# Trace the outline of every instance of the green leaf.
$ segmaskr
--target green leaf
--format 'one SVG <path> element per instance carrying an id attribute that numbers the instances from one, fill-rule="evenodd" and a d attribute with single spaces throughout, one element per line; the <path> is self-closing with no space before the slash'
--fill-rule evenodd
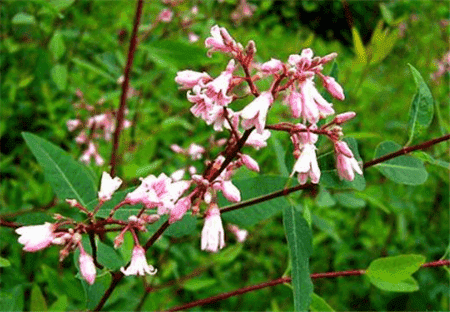
<path id="1" fill-rule="evenodd" d="M 189 214 L 186 214 L 183 218 L 183 219 L 170 225 L 165 234 L 172 237 L 176 237 L 176 238 L 188 235 L 192 233 L 196 230 L 197 218 Z"/>
<path id="2" fill-rule="evenodd" d="M 56 64 L 51 70 L 51 76 L 53 81 L 56 85 L 60 91 L 64 91 L 66 89 L 67 83 L 68 74 L 67 67 L 66 65 Z"/>
<path id="3" fill-rule="evenodd" d="M 430 155 L 429 154 L 422 151 L 415 151 L 413 154 L 414 156 L 427 163 L 437 166 L 441 167 L 447 170 L 450 170 L 450 163 L 446 161 L 444 161 L 440 159 L 436 159 L 434 158 Z"/>
<path id="4" fill-rule="evenodd" d="M 353 44 L 356 55 L 356 60 L 358 63 L 365 64 L 367 63 L 367 57 L 366 53 L 365 48 L 361 39 L 359 32 L 356 27 L 353 26 L 351 30 L 352 32 Z"/>
<path id="5" fill-rule="evenodd" d="M 382 290 L 394 292 L 413 292 L 419 290 L 419 287 L 417 282 L 413 277 L 409 276 L 409 277 L 403 280 L 396 283 L 386 281 L 378 280 L 370 280 L 373 285 Z"/>
<path id="6" fill-rule="evenodd" d="M 240 209 L 239 209 L 222 214 L 223 220 L 244 227 L 251 226 L 271 217 L 288 205 L 287 200 L 283 197 L 279 197 L 274 199 Z M 288 178 L 277 176 L 260 176 L 255 178 L 237 180 L 233 180 L 233 184 L 240 190 L 242 199 L 241 203 L 249 199 L 253 199 L 275 191 L 282 190 Z M 227 202 L 220 194 L 219 199 L 219 206 L 226 209 L 225 205 Z"/>
<path id="7" fill-rule="evenodd" d="M 3 291 L 0 292 L 0 311 L 23 311 L 24 309 L 24 293 L 22 285 L 18 285 L 13 288 L 8 290 L 7 292 L 3 290 Z"/>
<path id="8" fill-rule="evenodd" d="M 5 267 L 9 267 L 11 264 L 9 260 L 2 257 L 0 257 L 0 268 Z"/>
<path id="9" fill-rule="evenodd" d="M 417 87 L 417 91 L 413 98 L 409 114 L 409 119 L 408 126 L 410 130 L 410 137 L 409 142 L 411 142 L 414 136 L 422 134 L 428 128 L 431 123 L 433 117 L 434 111 L 433 97 L 429 89 L 424 80 L 418 71 L 410 64 L 408 64 L 412 73 Z"/>
<path id="10" fill-rule="evenodd" d="M 344 207 L 357 209 L 362 208 L 366 206 L 366 202 L 362 199 L 354 195 L 356 194 L 348 193 L 338 193 L 334 195 L 334 196 L 340 204 Z"/>
<path id="11" fill-rule="evenodd" d="M 55 10 L 59 11 L 63 10 L 72 5 L 75 1 L 76 0 L 49 0 L 49 2 L 53 7 Z"/>
<path id="12" fill-rule="evenodd" d="M 12 24 L 35 24 L 36 22 L 35 17 L 27 13 L 20 12 L 15 15 L 12 20 Z"/>
<path id="13" fill-rule="evenodd" d="M 391 25 L 392 24 L 394 19 L 393 16 L 392 12 L 387 8 L 385 4 L 381 3 L 383 4 L 380 4 L 380 11 L 382 15 L 384 20 L 385 20 L 387 24 Z"/>
<path id="14" fill-rule="evenodd" d="M 124 265 L 124 261 L 120 255 L 117 250 L 110 246 L 105 244 L 97 239 L 97 242 L 98 262 L 103 265 L 108 269 L 113 271 L 117 270 L 122 266 Z"/>
<path id="15" fill-rule="evenodd" d="M 289 173 L 286 165 L 285 158 L 286 152 L 283 147 L 280 141 L 277 137 L 276 135 L 272 135 L 270 139 L 269 139 L 274 150 L 276 157 L 278 169 L 281 175 L 284 176 L 289 176 Z"/>
<path id="16" fill-rule="evenodd" d="M 33 134 L 24 132 L 21 134 L 42 168 L 43 168 L 46 179 L 52 187 L 54 191 L 61 200 L 70 199 L 75 199 L 81 204 L 85 206 L 92 200 L 97 197 L 97 188 L 94 180 L 85 167 L 76 161 L 65 151 L 51 143 Z"/>
<path id="17" fill-rule="evenodd" d="M 312 312 L 318 312 L 325 311 L 332 312 L 335 310 L 330 306 L 329 306 L 327 302 L 322 298 L 316 294 L 314 293 L 312 293 L 311 298 L 312 296 L 312 301 L 309 308 Z"/>
<path id="18" fill-rule="evenodd" d="M 210 278 L 205 278 L 201 279 L 191 279 L 184 283 L 183 288 L 189 291 L 198 291 L 202 289 L 210 287 L 217 283 L 218 282 L 214 279 Z"/>
<path id="19" fill-rule="evenodd" d="M 38 285 L 39 284 L 34 283 L 32 289 L 31 288 L 30 303 L 30 311 L 47 311 L 47 305 L 44 297 Z"/>
<path id="20" fill-rule="evenodd" d="M 419 269 L 424 262 L 425 264 L 425 257 L 421 255 L 410 254 L 412 255 L 403 255 L 391 257 L 381 258 L 372 261 L 367 270 L 366 274 L 371 281 L 379 281 L 393 283 L 397 283 L 406 279 Z"/>
<path id="21" fill-rule="evenodd" d="M 60 31 L 56 30 L 49 43 L 48 47 L 52 54 L 55 60 L 58 61 L 64 54 L 66 49 L 64 41 L 63 36 Z"/>
<path id="22" fill-rule="evenodd" d="M 387 30 L 383 31 L 383 35 L 381 40 L 376 41 L 372 46 L 372 57 L 369 64 L 376 64 L 384 60 L 390 53 L 394 47 L 397 42 L 399 37 L 398 34 L 399 33 L 398 29 L 394 29 L 389 35 Z"/>
<path id="23" fill-rule="evenodd" d="M 140 48 L 148 52 L 148 57 L 154 61 L 157 65 L 170 71 L 174 72 L 188 64 L 191 66 L 204 64 L 205 61 L 209 62 L 205 57 L 206 50 L 201 48 L 196 47 L 186 43 L 171 41 L 157 41 L 150 43 L 141 45 Z"/>
<path id="24" fill-rule="evenodd" d="M 101 76 L 107 79 L 111 82 L 116 83 L 116 79 L 110 75 L 108 73 L 86 61 L 76 58 L 71 58 L 72 62 L 83 68 L 93 72 L 100 76 Z"/>
<path id="25" fill-rule="evenodd" d="M 58 296 L 57 300 L 50 306 L 49 310 L 52 311 L 64 311 L 68 310 L 68 306 L 69 302 L 68 301 L 68 297 L 65 295 L 60 295 L 62 296 Z"/>
<path id="26" fill-rule="evenodd" d="M 384 176 L 397 183 L 412 185 L 418 185 L 423 183 L 427 180 L 428 174 L 421 160 L 415 158 L 410 156 L 400 156 L 376 165 L 375 166 Z M 399 144 L 391 141 L 384 141 L 376 147 L 374 158 L 378 158 L 387 154 L 398 151 L 402 148 Z"/>
<path id="27" fill-rule="evenodd" d="M 365 193 L 361 192 L 359 192 L 355 194 L 356 197 L 361 198 L 366 200 L 374 206 L 384 211 L 385 213 L 390 214 L 391 212 L 389 208 L 378 198 L 370 195 L 366 192 Z"/>
<path id="28" fill-rule="evenodd" d="M 311 301 L 311 296 L 313 292 L 313 285 L 310 276 L 309 261 L 312 251 L 312 238 L 311 231 L 306 221 L 303 217 L 301 212 L 297 211 L 293 206 L 285 206 L 283 213 L 283 222 L 288 243 L 290 250 L 290 254 L 292 265 L 292 280 L 294 300 L 294 311 L 305 311 L 309 308 Z"/>
<path id="29" fill-rule="evenodd" d="M 85 291 L 86 303 L 86 308 L 89 310 L 93 310 L 97 305 L 105 292 L 110 285 L 112 278 L 110 273 L 106 272 L 96 277 L 95 283 L 93 285 L 89 285 L 84 279 L 81 279 Z"/>

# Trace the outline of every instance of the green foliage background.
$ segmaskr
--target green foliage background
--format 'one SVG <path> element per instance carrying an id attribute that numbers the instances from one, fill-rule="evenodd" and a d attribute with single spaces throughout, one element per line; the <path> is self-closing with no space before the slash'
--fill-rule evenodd
<path id="1" fill-rule="evenodd" d="M 207 59 L 203 42 L 213 24 L 224 25 L 238 42 L 256 41 L 257 61 L 264 62 L 273 57 L 283 60 L 309 46 L 319 57 L 337 51 L 338 79 L 346 92 L 346 101 L 333 103 L 337 112 L 355 111 L 358 117 L 344 126 L 346 136 L 357 140 L 363 161 L 371 160 L 379 143 L 387 140 L 412 145 L 450 132 L 449 73 L 433 81 L 429 77 L 437 68 L 436 62 L 448 51 L 449 25 L 438 21 L 449 19 L 448 3 L 428 1 L 349 2 L 349 7 L 361 41 L 357 41 L 346 21 L 342 2 L 274 1 L 252 1 L 258 7 L 252 18 L 235 25 L 229 18 L 238 1 L 227 0 L 222 3 L 214 1 L 186 1 L 174 10 L 180 14 L 198 3 L 200 14 L 191 29 L 202 38 L 195 44 L 189 43 L 186 33 L 175 23 L 159 25 L 137 48 L 130 85 L 142 94 L 128 101 L 129 118 L 136 121 L 136 129 L 123 132 L 121 147 L 122 157 L 118 175 L 126 181 L 124 188 L 135 186 L 139 176 L 172 172 L 186 165 L 186 160 L 170 150 L 171 143 L 186 147 L 193 142 L 205 145 L 213 131 L 189 112 L 190 104 L 173 80 L 178 70 L 189 69 L 217 74 L 225 67 L 226 57 L 216 54 Z M 76 116 L 72 104 L 79 88 L 91 104 L 104 97 L 106 107 L 118 108 L 120 90 L 116 81 L 123 72 L 135 8 L 134 1 L 37 1 L 5 1 L 1 7 L 1 105 L 0 216 L 2 220 L 34 225 L 51 220 L 54 212 L 80 219 L 80 215 L 59 200 L 53 205 L 55 194 L 21 135 L 22 130 L 34 133 L 63 148 L 77 160 L 81 153 L 64 123 Z M 372 260 L 385 256 L 420 253 L 429 261 L 440 259 L 448 249 L 449 225 L 448 142 L 426 150 L 432 159 L 420 152 L 414 156 L 423 160 L 428 173 L 425 183 L 417 186 L 393 183 L 373 167 L 365 172 L 366 186 L 365 191 L 319 187 L 316 194 L 295 193 L 287 200 L 300 212 L 310 211 L 313 248 L 310 265 L 311 273 L 367 268 Z M 237 244 L 229 234 L 226 248 L 215 256 L 202 252 L 199 247 L 200 221 L 193 236 L 163 236 L 148 253 L 149 261 L 160 270 L 145 282 L 156 287 L 195 272 L 195 278 L 149 294 L 142 304 L 142 310 L 158 310 L 280 277 L 289 271 L 289 252 L 283 227 L 281 207 L 274 217 L 247 227 L 251 235 L 244 244 Z M 92 289 L 80 280 L 73 259 L 58 263 L 58 250 L 55 246 L 36 253 L 23 253 L 11 228 L 0 227 L 1 256 L 11 263 L 1 268 L 0 310 L 78 310 L 95 306 L 96 296 L 108 285 L 110 274 L 104 271 Z M 314 291 L 336 310 L 449 310 L 448 274 L 441 268 L 420 270 L 414 275 L 421 289 L 413 293 L 386 292 L 371 286 L 368 278 L 361 276 L 313 281 Z M 290 310 L 294 308 L 291 289 L 283 284 L 205 306 L 198 310 Z M 409 112 L 416 88 L 408 63 L 413 65 L 423 77 L 433 96 L 435 113 L 430 128 L 411 138 L 408 131 Z M 283 134 L 274 134 L 266 149 L 248 152 L 259 162 L 263 174 L 283 175 L 293 167 L 288 156 L 292 150 L 289 138 Z M 145 283 L 136 278 L 126 278 L 106 304 L 108 310 L 134 310 L 141 300 Z M 159 1 L 145 2 L 140 31 L 145 32 L 163 7 Z M 268 117 L 271 123 L 288 119 L 289 113 L 279 104 Z M 124 246 L 118 250 L 117 259 L 129 260 L 132 238 L 127 236 Z M 97 182 L 106 165 L 89 169 Z M 100 146 L 100 153 L 108 161 L 111 147 L 105 143 Z M 390 41 L 378 41 L 377 25 Z M 243 169 L 236 178 L 243 179 L 255 176 Z M 332 147 L 322 142 L 318 151 L 326 153 Z M 333 23 L 326 27 L 325 13 L 331 13 Z M 110 246 L 114 235 L 108 236 L 104 242 Z M 323 16 L 319 24 L 310 16 Z"/>

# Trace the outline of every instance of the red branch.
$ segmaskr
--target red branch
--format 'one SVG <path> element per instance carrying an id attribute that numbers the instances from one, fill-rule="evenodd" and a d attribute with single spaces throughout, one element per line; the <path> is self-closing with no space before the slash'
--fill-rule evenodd
<path id="1" fill-rule="evenodd" d="M 184 310 L 222 300 L 235 296 L 241 295 L 245 293 L 273 286 L 280 284 L 287 283 L 291 282 L 291 277 L 283 277 L 277 279 L 258 284 L 257 285 L 249 286 L 232 291 L 207 298 L 195 301 L 176 307 L 170 309 L 165 311 L 179 311 Z M 349 276 L 363 275 L 367 272 L 362 269 L 360 270 L 356 270 L 335 272 L 317 273 L 310 275 L 311 279 L 330 278 Z M 432 262 L 423 264 L 422 267 L 431 267 L 446 266 L 450 266 L 450 260 L 440 260 Z"/>
<path id="2" fill-rule="evenodd" d="M 124 80 L 122 86 L 122 91 L 119 109 L 118 109 L 116 117 L 116 128 L 114 133 L 113 144 L 110 163 L 111 168 L 110 173 L 113 177 L 115 174 L 117 163 L 117 158 L 119 143 L 120 134 L 122 130 L 123 126 L 124 112 L 125 110 L 128 91 L 130 74 L 136 48 L 138 41 L 137 37 L 138 29 L 142 12 L 143 4 L 143 0 L 138 0 L 131 39 L 130 40 L 127 62 L 124 73 Z"/>

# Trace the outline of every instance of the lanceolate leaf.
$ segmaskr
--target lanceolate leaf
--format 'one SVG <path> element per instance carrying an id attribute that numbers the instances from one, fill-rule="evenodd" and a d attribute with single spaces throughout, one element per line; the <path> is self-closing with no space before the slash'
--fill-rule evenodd
<path id="1" fill-rule="evenodd" d="M 226 221 L 245 227 L 253 225 L 272 216 L 288 205 L 287 200 L 283 197 L 279 197 L 277 198 L 247 207 L 222 214 L 222 218 Z M 275 191 L 282 190 L 288 178 L 276 176 L 261 176 L 259 177 L 232 181 L 237 186 L 241 193 L 242 201 L 259 197 Z M 221 195 L 219 198 L 219 206 L 224 209 L 226 201 Z"/>
<path id="2" fill-rule="evenodd" d="M 283 216 L 283 222 L 288 243 L 290 250 L 290 254 L 292 265 L 292 280 L 294 300 L 294 307 L 295 311 L 307 311 L 311 302 L 311 296 L 313 292 L 313 285 L 310 278 L 309 261 L 312 251 L 312 238 L 311 231 L 306 221 L 303 217 L 301 212 L 297 211 L 293 206 L 285 206 Z"/>
<path id="3" fill-rule="evenodd" d="M 418 185 L 423 183 L 426 181 L 428 174 L 421 160 L 410 156 L 400 156 L 381 163 L 374 165 L 380 172 L 388 178 L 397 183 L 412 185 Z M 376 149 L 374 158 L 378 158 L 387 154 L 401 150 L 401 145 L 391 141 L 386 141 L 379 144 Z"/>
<path id="4" fill-rule="evenodd" d="M 432 120 L 434 111 L 433 97 L 429 89 L 424 80 L 418 71 L 410 64 L 408 64 L 412 73 L 417 87 L 417 91 L 413 98 L 409 115 L 409 121 L 408 125 L 410 130 L 410 142 L 415 135 L 419 135 L 425 131 L 429 126 Z"/>
<path id="5" fill-rule="evenodd" d="M 324 299 L 317 295 L 318 294 L 313 293 L 312 296 L 312 301 L 310 306 L 310 310 L 313 312 L 317 311 L 318 312 L 326 312 L 324 311 L 334 312 L 334 309 L 330 306 L 328 304 Z"/>
<path id="6" fill-rule="evenodd" d="M 50 184 L 57 195 L 61 200 L 70 199 L 75 199 L 85 206 L 97 196 L 96 191 L 97 187 L 95 182 L 85 167 L 76 161 L 65 151 L 51 143 L 31 133 L 22 133 L 24 139 L 44 171 L 46 179 Z"/>

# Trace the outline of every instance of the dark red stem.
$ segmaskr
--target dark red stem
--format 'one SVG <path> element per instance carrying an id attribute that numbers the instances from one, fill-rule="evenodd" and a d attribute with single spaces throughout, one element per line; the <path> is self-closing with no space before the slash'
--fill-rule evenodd
<path id="1" fill-rule="evenodd" d="M 137 5 L 132 34 L 130 42 L 127 61 L 124 73 L 124 80 L 122 86 L 122 92 L 120 101 L 120 105 L 116 115 L 116 128 L 114 133 L 113 142 L 113 146 L 111 156 L 110 164 L 111 168 L 110 173 L 113 177 L 115 174 L 117 163 L 118 151 L 120 134 L 123 127 L 124 113 L 126 106 L 126 102 L 129 84 L 129 79 L 135 52 L 138 41 L 137 37 L 138 29 L 142 12 L 143 4 L 143 0 L 138 0 Z"/>
<path id="2" fill-rule="evenodd" d="M 241 295 L 248 292 L 257 290 L 273 286 L 280 284 L 287 283 L 291 282 L 291 277 L 284 277 L 269 281 L 255 285 L 242 288 L 236 290 L 207 298 L 191 302 L 187 304 L 172 308 L 165 311 L 179 311 L 184 310 L 222 300 L 235 296 Z M 310 275 L 311 279 L 330 278 L 349 276 L 364 275 L 366 272 L 366 270 L 361 269 L 359 270 L 355 270 L 335 272 L 315 273 Z M 427 267 L 450 266 L 450 260 L 440 260 L 432 262 L 423 264 L 422 267 Z"/>

